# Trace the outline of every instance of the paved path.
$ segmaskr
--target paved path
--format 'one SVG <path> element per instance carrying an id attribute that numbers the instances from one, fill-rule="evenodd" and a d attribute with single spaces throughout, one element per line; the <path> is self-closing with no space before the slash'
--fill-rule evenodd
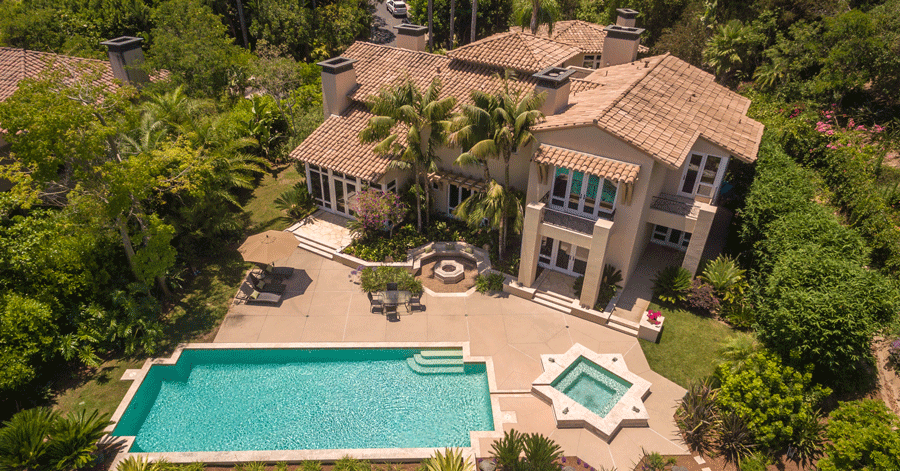
<path id="1" fill-rule="evenodd" d="M 283 264 L 301 269 L 289 280 L 283 303 L 277 307 L 234 304 L 219 329 L 215 342 L 292 342 L 469 341 L 472 355 L 493 357 L 496 376 L 505 429 L 542 433 L 556 440 L 568 455 L 577 455 L 595 467 L 630 469 L 640 458 L 642 448 L 667 454 L 687 453 L 680 440 L 672 416 L 685 390 L 650 370 L 637 339 L 575 317 L 557 312 L 517 297 L 505 295 L 485 296 L 477 293 L 467 297 L 423 297 L 424 310 L 402 315 L 399 322 L 389 322 L 383 315 L 370 313 L 368 299 L 354 282 L 350 268 L 299 249 Z M 652 382 L 651 393 L 645 404 L 650 416 L 650 428 L 625 428 L 608 444 L 583 429 L 557 429 L 550 406 L 530 394 L 531 382 L 542 374 L 539 355 L 564 352 L 577 342 L 599 353 L 622 353 L 630 370 Z M 490 450 L 490 442 L 481 443 L 482 450 Z"/>

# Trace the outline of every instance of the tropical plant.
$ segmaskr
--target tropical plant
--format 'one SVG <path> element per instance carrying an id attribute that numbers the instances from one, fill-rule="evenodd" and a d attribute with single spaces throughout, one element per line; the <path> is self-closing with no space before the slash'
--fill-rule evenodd
<path id="1" fill-rule="evenodd" d="M 151 462 L 146 458 L 142 456 L 130 456 L 118 464 L 116 471 L 156 471 L 160 469 L 160 465 L 159 462 Z"/>
<path id="2" fill-rule="evenodd" d="M 363 460 L 359 460 L 348 455 L 335 462 L 332 468 L 333 471 L 371 471 L 372 466 L 370 462 Z"/>
<path id="3" fill-rule="evenodd" d="M 734 75 L 750 58 L 752 44 L 758 40 L 750 27 L 744 25 L 738 20 L 733 20 L 719 26 L 715 33 L 708 41 L 703 53 L 703 58 L 706 65 L 710 66 L 723 84 L 728 83 Z"/>
<path id="4" fill-rule="evenodd" d="M 690 272 L 685 268 L 678 266 L 668 266 L 658 272 L 653 280 L 653 294 L 658 297 L 662 301 L 675 304 L 685 301 L 692 285 Z"/>
<path id="5" fill-rule="evenodd" d="M 373 151 L 381 156 L 393 155 L 389 168 L 400 170 L 412 170 L 415 180 L 413 188 L 417 203 L 417 229 L 422 232 L 422 196 L 425 197 L 426 218 L 430 219 L 430 194 L 427 174 L 438 170 L 437 149 L 446 142 L 448 126 L 452 111 L 456 104 L 456 99 L 452 97 L 440 98 L 442 86 L 440 78 L 436 76 L 424 92 L 420 91 L 414 82 L 408 78 L 398 86 L 382 88 L 377 95 L 368 98 L 367 105 L 374 115 L 359 135 L 360 142 L 377 143 Z"/>
<path id="6" fill-rule="evenodd" d="M 595 309 L 602 311 L 610 301 L 623 287 L 619 284 L 624 280 L 620 271 L 610 264 L 605 264 L 599 288 L 597 304 Z"/>
<path id="7" fill-rule="evenodd" d="M 474 464 L 469 460 L 464 458 L 460 449 L 446 448 L 443 453 L 439 450 L 435 451 L 433 456 L 425 460 L 423 464 L 426 471 L 474 471 Z"/>
<path id="8" fill-rule="evenodd" d="M 282 193 L 273 203 L 276 209 L 286 212 L 286 219 L 292 221 L 296 221 L 304 218 L 313 212 L 316 208 L 314 201 L 309 193 L 305 183 L 301 182 L 290 189 Z"/>
<path id="9" fill-rule="evenodd" d="M 475 284 L 476 290 L 480 293 L 486 293 L 491 291 L 498 292 L 503 291 L 504 275 L 497 273 L 490 273 L 486 275 L 478 274 L 475 278 Z"/>
<path id="10" fill-rule="evenodd" d="M 301 466 L 302 471 L 322 471 L 322 466 L 321 462 L 317 461 L 308 460 L 303 462 Z"/>
<path id="11" fill-rule="evenodd" d="M 54 425 L 47 455 L 58 470 L 76 470 L 92 466 L 95 461 L 95 454 L 98 440 L 105 435 L 104 429 L 110 424 L 109 417 L 95 410 L 89 415 L 83 409 L 79 414 L 73 413 L 63 418 L 58 418 Z"/>
<path id="12" fill-rule="evenodd" d="M 735 260 L 723 254 L 718 257 L 714 260 L 706 264 L 701 276 L 701 280 L 711 285 L 722 300 L 729 302 L 733 300 L 743 292 L 743 276 L 745 271 L 739 268 Z"/>
<path id="13" fill-rule="evenodd" d="M 677 460 L 673 457 L 664 458 L 659 452 L 652 452 L 648 453 L 647 451 L 642 449 L 643 457 L 641 461 L 641 471 L 665 471 L 667 467 L 677 463 Z"/>
<path id="14" fill-rule="evenodd" d="M 547 25 L 548 29 L 548 34 L 552 35 L 553 24 L 561 16 L 560 6 L 556 0 L 519 0 L 514 11 L 514 23 L 519 26 L 524 30 L 529 29 L 532 34 L 536 34 L 540 25 Z"/>
<path id="15" fill-rule="evenodd" d="M 365 267 L 360 274 L 360 286 L 362 291 L 370 293 L 385 290 L 387 283 L 397 283 L 398 289 L 408 291 L 414 294 L 420 294 L 424 291 L 421 282 L 402 267 L 387 266 Z"/>
<path id="16" fill-rule="evenodd" d="M 265 463 L 259 462 L 251 462 L 249 463 L 239 464 L 235 466 L 235 471 L 266 471 L 266 467 Z"/>
<path id="17" fill-rule="evenodd" d="M 514 471 L 518 469 L 520 457 L 523 447 L 524 436 L 513 428 L 505 432 L 503 438 L 494 441 L 491 445 L 491 454 L 495 460 L 500 469 L 504 471 Z"/>
<path id="18" fill-rule="evenodd" d="M 723 363 L 727 362 L 731 372 L 735 372 L 743 370 L 748 359 L 752 355 L 760 350 L 760 346 L 754 334 L 739 334 L 727 340 L 721 349 L 719 353 Z"/>
<path id="19" fill-rule="evenodd" d="M 556 471 L 560 467 L 554 462 L 562 456 L 562 447 L 549 438 L 537 433 L 533 433 L 524 436 L 522 441 L 525 461 L 526 463 L 525 468 L 529 471 Z"/>
<path id="20" fill-rule="evenodd" d="M 764 453 L 760 451 L 754 451 L 742 459 L 740 466 L 740 471 L 766 471 L 771 461 L 769 457 Z"/>
<path id="21" fill-rule="evenodd" d="M 524 220 L 523 199 L 521 193 L 500 184 L 491 179 L 485 192 L 476 192 L 457 207 L 454 214 L 468 223 L 473 228 L 480 227 L 486 220 L 490 227 L 499 231 L 498 255 L 501 259 L 505 256 L 506 246 L 507 230 L 510 218 L 512 218 L 512 230 L 517 233 L 521 232 Z"/>
<path id="22" fill-rule="evenodd" d="M 0 431 L 0 471 L 36 470 L 51 466 L 48 454 L 52 446 L 48 439 L 59 416 L 49 408 L 39 407 L 18 412 L 8 421 L 4 422 L 4 426 Z"/>
<path id="23" fill-rule="evenodd" d="M 735 463 L 740 470 L 743 458 L 753 451 L 755 447 L 753 435 L 749 428 L 745 419 L 733 412 L 728 412 L 722 415 L 717 425 L 718 435 L 716 441 L 716 449 L 728 462 Z"/>
<path id="24" fill-rule="evenodd" d="M 788 448 L 788 456 L 804 468 L 810 464 L 816 462 L 822 455 L 825 442 L 824 438 L 825 426 L 820 410 L 812 413 L 801 415 L 795 424 L 793 436 L 789 441 Z"/>
<path id="25" fill-rule="evenodd" d="M 685 442 L 696 452 L 705 453 L 712 449 L 712 436 L 717 420 L 717 409 L 715 401 L 716 390 L 712 388 L 709 382 L 696 382 L 691 385 L 682 399 L 677 412 L 677 423 L 683 434 Z"/>

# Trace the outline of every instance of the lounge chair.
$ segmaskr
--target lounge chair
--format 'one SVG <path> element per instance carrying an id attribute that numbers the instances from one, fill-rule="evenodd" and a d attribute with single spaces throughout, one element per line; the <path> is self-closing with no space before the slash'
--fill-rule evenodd
<path id="1" fill-rule="evenodd" d="M 261 293 L 258 291 L 254 290 L 248 297 L 246 301 L 247 304 L 277 304 L 281 302 L 281 295 L 273 293 Z"/>
<path id="2" fill-rule="evenodd" d="M 379 298 L 375 298 L 371 292 L 367 292 L 367 296 L 370 302 L 371 312 L 376 312 L 376 310 L 383 313 L 384 311 L 384 305 L 383 300 Z"/>
<path id="3" fill-rule="evenodd" d="M 283 294 L 285 290 L 285 285 L 276 281 L 274 277 L 271 279 L 260 279 L 251 273 L 250 278 L 251 286 L 257 291 L 270 293 Z"/>
<path id="4" fill-rule="evenodd" d="M 266 275 L 284 279 L 289 278 L 293 275 L 294 269 L 290 267 L 276 267 L 272 264 L 268 264 L 263 270 Z"/>

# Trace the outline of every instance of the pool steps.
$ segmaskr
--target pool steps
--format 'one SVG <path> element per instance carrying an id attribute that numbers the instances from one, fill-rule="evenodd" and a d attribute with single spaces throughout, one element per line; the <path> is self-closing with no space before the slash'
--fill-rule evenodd
<path id="1" fill-rule="evenodd" d="M 407 359 L 408 366 L 414 371 L 421 374 L 439 374 L 464 373 L 464 364 L 461 350 L 424 350 Z"/>

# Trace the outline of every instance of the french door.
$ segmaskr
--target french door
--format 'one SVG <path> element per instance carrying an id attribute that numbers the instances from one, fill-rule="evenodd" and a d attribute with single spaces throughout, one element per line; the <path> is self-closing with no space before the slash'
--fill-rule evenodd
<path id="1" fill-rule="evenodd" d="M 679 190 L 680 194 L 691 197 L 698 196 L 713 199 L 721 182 L 727 162 L 726 158 L 706 154 L 692 153 L 685 169 Z"/>
<path id="2" fill-rule="evenodd" d="M 589 253 L 589 249 L 547 237 L 543 237 L 541 243 L 538 256 L 538 265 L 573 276 L 579 276 L 585 274 Z"/>
<path id="3" fill-rule="evenodd" d="M 570 213 L 582 215 L 596 219 L 601 212 L 613 212 L 617 191 L 617 185 L 603 178 L 593 175 L 560 167 L 556 169 L 550 197 L 550 205 Z"/>

